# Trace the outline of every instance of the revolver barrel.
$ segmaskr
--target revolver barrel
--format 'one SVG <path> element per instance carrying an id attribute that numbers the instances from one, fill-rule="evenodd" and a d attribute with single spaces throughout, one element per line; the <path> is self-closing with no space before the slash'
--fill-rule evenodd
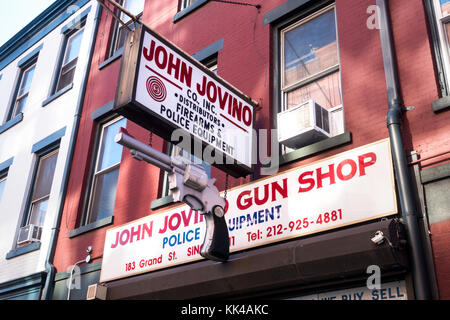
<path id="1" fill-rule="evenodd" d="M 183 171 L 186 169 L 186 165 L 184 163 L 173 161 L 170 156 L 159 151 L 143 143 L 132 137 L 127 133 L 125 129 L 121 128 L 121 130 L 116 135 L 114 141 L 130 149 L 131 149 L 131 153 L 136 159 L 145 161 L 154 165 L 165 171 L 170 172 L 172 171 L 173 167 L 177 167 L 179 169 Z"/>

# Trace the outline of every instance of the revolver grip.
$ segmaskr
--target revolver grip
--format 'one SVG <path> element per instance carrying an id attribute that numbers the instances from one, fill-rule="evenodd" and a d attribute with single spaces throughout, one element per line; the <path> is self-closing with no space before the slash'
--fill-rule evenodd
<path id="1" fill-rule="evenodd" d="M 202 246 L 200 250 L 200 255 L 207 259 L 217 261 L 223 262 L 228 260 L 229 254 L 229 238 L 228 229 L 224 215 L 220 217 L 212 212 L 208 212 L 205 214 L 206 226 L 206 232 L 204 241 Z"/>

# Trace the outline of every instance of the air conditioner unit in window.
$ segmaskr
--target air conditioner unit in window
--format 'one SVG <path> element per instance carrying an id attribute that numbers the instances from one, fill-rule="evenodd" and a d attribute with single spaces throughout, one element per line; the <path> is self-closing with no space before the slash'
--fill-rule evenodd
<path id="1" fill-rule="evenodd" d="M 294 150 L 326 138 L 331 137 L 330 126 L 330 115 L 328 111 L 313 100 L 309 100 L 291 109 L 278 113 L 277 125 L 278 129 L 278 142 Z"/>
<path id="2" fill-rule="evenodd" d="M 30 225 L 25 226 L 20 228 L 19 233 L 17 244 L 21 246 L 34 242 L 40 241 L 42 231 L 42 227 L 35 225 L 30 224 Z"/>

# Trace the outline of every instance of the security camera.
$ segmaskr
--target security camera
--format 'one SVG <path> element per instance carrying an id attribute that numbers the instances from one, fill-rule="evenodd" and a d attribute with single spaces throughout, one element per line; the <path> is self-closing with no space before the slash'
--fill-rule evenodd
<path id="1" fill-rule="evenodd" d="M 91 253 L 93 248 L 91 247 L 93 246 L 88 246 L 86 250 L 86 251 L 89 255 Z"/>
<path id="2" fill-rule="evenodd" d="M 382 231 L 377 231 L 374 236 L 374 237 L 371 238 L 371 240 L 374 244 L 378 245 L 382 244 L 385 240 L 386 239 Z"/>

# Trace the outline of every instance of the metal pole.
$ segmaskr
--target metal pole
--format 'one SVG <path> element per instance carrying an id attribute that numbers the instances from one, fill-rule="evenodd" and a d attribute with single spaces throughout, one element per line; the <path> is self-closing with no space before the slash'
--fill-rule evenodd
<path id="1" fill-rule="evenodd" d="M 419 228 L 416 204 L 415 198 L 410 179 L 403 143 L 401 129 L 402 113 L 404 109 L 403 102 L 400 95 L 399 84 L 395 59 L 393 41 L 390 22 L 388 5 L 387 0 L 377 0 L 377 6 L 380 11 L 380 34 L 382 51 L 385 71 L 389 108 L 387 116 L 387 123 L 392 149 L 392 153 L 399 195 L 403 220 L 406 227 L 412 266 L 412 276 L 414 281 L 415 295 L 416 299 L 422 300 L 431 299 L 430 288 L 423 245 Z"/>

